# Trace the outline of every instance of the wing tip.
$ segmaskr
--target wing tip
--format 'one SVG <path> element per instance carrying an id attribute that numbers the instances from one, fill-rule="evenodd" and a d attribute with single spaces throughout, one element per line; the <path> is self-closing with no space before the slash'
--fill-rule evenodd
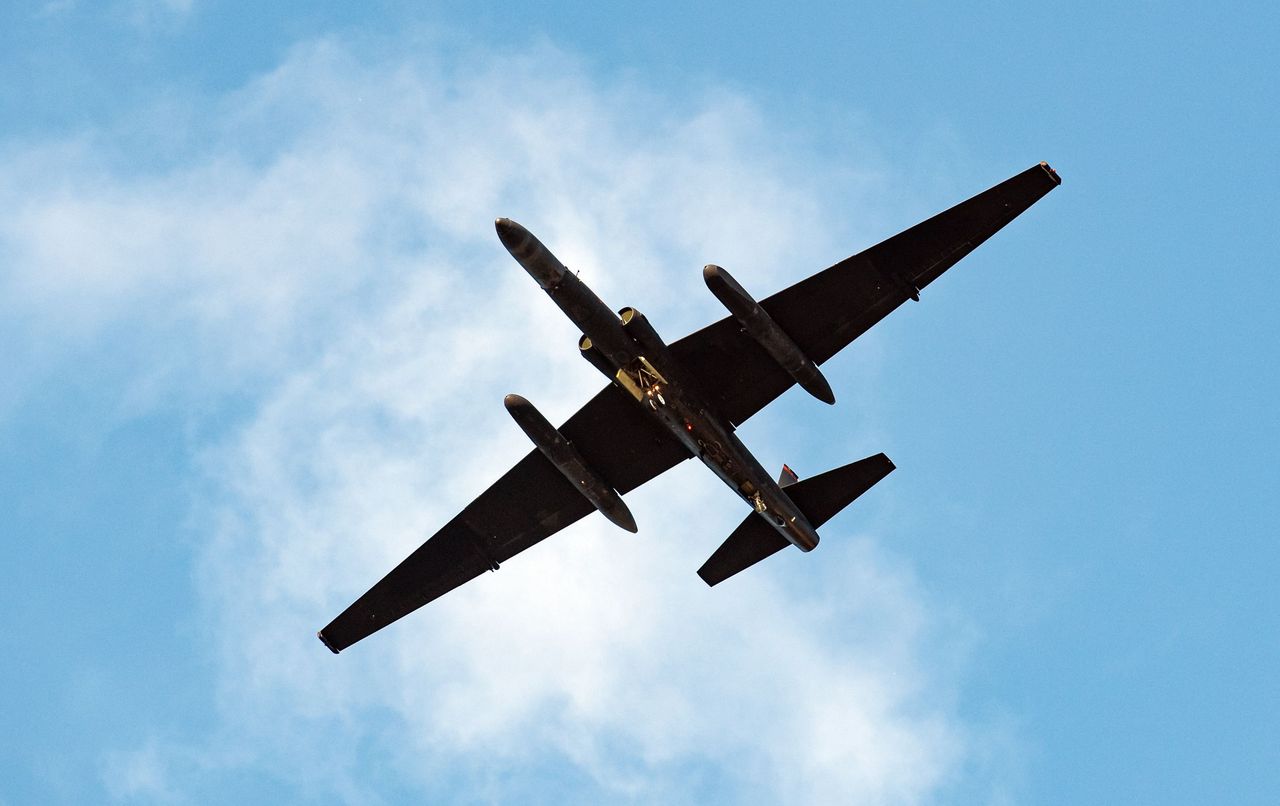
<path id="1" fill-rule="evenodd" d="M 319 639 L 332 653 L 336 655 L 341 651 L 332 644 L 322 630 L 315 633 Z"/>
<path id="2" fill-rule="evenodd" d="M 1058 173 L 1045 161 L 1041 161 L 1039 165 L 1047 174 L 1051 178 L 1055 185 L 1060 185 L 1062 181 Z"/>

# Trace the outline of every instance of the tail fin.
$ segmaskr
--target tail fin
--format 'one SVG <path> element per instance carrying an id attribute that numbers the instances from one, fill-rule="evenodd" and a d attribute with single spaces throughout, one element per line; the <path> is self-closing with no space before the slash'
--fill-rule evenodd
<path id="1" fill-rule="evenodd" d="M 785 492 L 815 528 L 819 527 L 890 473 L 895 467 L 885 454 L 881 453 L 813 477 L 785 485 Z M 790 545 L 786 539 L 755 513 L 750 513 L 698 571 L 699 576 L 712 586 L 744 570 Z"/>
<path id="2" fill-rule="evenodd" d="M 880 453 L 796 483 L 785 488 L 786 495 L 799 507 L 814 528 L 820 527 L 895 469 L 894 463 L 884 454 Z"/>
<path id="3" fill-rule="evenodd" d="M 799 481 L 798 475 L 789 466 L 784 463 L 778 479 L 778 483 L 780 487 L 787 487 L 794 484 Z"/>

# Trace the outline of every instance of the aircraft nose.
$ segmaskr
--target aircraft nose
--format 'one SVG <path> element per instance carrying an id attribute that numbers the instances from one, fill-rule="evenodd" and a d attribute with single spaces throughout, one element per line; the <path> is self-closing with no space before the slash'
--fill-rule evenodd
<path id="1" fill-rule="evenodd" d="M 514 256 L 521 256 L 526 249 L 532 236 L 528 230 L 518 223 L 508 218 L 500 217 L 495 220 L 495 228 L 500 240 L 508 251 Z"/>

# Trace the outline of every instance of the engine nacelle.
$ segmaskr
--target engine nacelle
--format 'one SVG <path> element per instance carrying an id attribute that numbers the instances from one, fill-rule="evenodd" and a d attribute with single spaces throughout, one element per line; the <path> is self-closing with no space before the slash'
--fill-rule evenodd
<path id="1" fill-rule="evenodd" d="M 642 354 L 654 361 L 665 364 L 669 354 L 667 346 L 644 315 L 632 307 L 625 307 L 619 311 L 623 329 L 641 349 Z"/>
<path id="2" fill-rule="evenodd" d="M 670 380 L 674 380 L 679 374 L 669 348 L 643 314 L 630 306 L 619 311 L 624 333 L 639 347 L 640 356 L 617 372 L 615 380 L 641 402 L 647 402 L 653 409 L 666 404 L 663 390 Z"/>
<path id="3" fill-rule="evenodd" d="M 597 348 L 588 336 L 584 335 L 580 339 L 578 345 L 582 356 L 609 379 L 614 377 L 616 370 L 605 355 Z"/>
<path id="4" fill-rule="evenodd" d="M 814 362 L 804 354 L 795 342 L 727 271 L 717 265 L 706 265 L 704 269 L 704 279 L 710 290 L 725 306 L 746 332 L 804 389 L 814 397 L 829 404 L 835 404 L 834 395 L 829 384 Z"/>

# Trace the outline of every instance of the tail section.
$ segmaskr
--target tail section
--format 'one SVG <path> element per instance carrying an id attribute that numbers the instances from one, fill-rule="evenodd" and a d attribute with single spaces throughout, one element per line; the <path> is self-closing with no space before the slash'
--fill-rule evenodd
<path id="1" fill-rule="evenodd" d="M 813 477 L 798 482 L 785 488 L 786 494 L 800 509 L 815 528 L 820 527 L 894 470 L 895 466 L 885 454 L 880 453 Z"/>
<path id="2" fill-rule="evenodd" d="M 799 481 L 798 475 L 788 465 L 784 464 L 780 473 L 778 481 L 779 486 L 783 488 L 793 485 Z"/>
<path id="3" fill-rule="evenodd" d="M 780 481 L 786 493 L 815 528 L 819 527 L 890 473 L 895 467 L 885 454 L 881 453 L 802 481 L 796 480 L 795 473 L 785 466 Z M 754 512 L 744 520 L 698 571 L 699 576 L 712 586 L 744 570 L 790 545 L 786 539 Z"/>

